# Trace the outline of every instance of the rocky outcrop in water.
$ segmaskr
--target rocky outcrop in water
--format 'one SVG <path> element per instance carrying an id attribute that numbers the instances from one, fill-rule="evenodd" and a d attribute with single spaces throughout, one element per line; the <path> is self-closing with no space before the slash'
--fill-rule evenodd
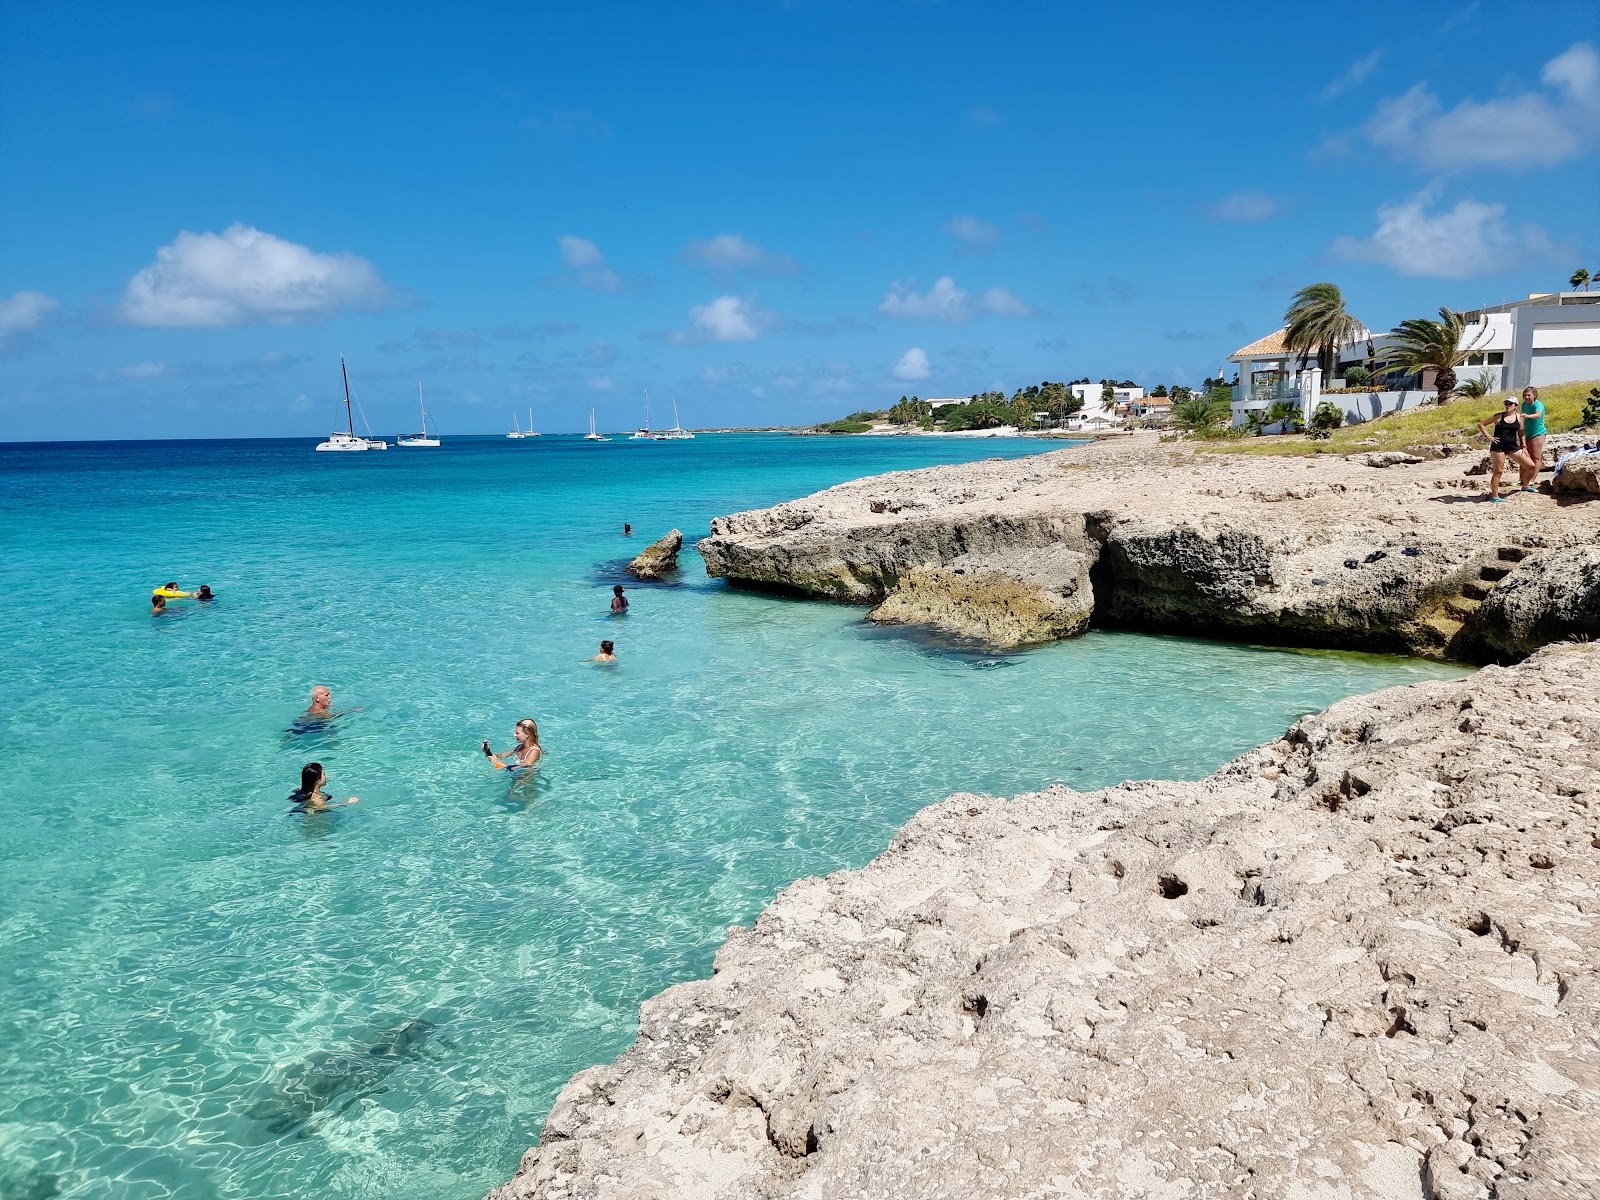
<path id="1" fill-rule="evenodd" d="M 1198 783 L 1136 782 L 1089 794 L 1058 788 L 1009 800 L 960 794 L 917 815 L 871 865 L 788 887 L 749 929 L 733 928 L 710 978 L 673 987 L 642 1006 L 638 1041 L 617 1062 L 580 1072 L 558 1097 L 540 1141 L 493 1200 L 612 1200 L 864 1197 L 1252 1200 L 1576 1200 L 1600 1193 L 1600 646 L 1549 647 L 1522 665 L 1345 700 Z"/>
<path id="2" fill-rule="evenodd" d="M 675 527 L 665 536 L 651 543 L 638 555 L 627 564 L 626 570 L 636 577 L 643 579 L 658 579 L 678 569 L 677 558 L 683 543 L 682 533 Z"/>
<path id="3" fill-rule="evenodd" d="M 1483 485 L 1446 459 L 1394 461 L 1384 471 L 1333 455 L 1304 459 L 1208 454 L 1139 437 L 1024 458 L 940 467 L 864 479 L 775 507 L 718 518 L 699 547 L 712 576 L 874 606 L 874 619 L 921 623 L 1003 647 L 1043 641 L 1081 631 L 1088 615 L 1103 623 L 1294 644 L 1417 653 L 1474 660 L 1499 657 L 1504 643 L 1479 631 L 1479 609 L 1490 593 L 1545 554 L 1600 541 L 1600 505 L 1564 504 L 1546 495 L 1519 494 L 1502 505 L 1484 505 Z M 1556 608 L 1537 627 L 1558 637 L 1579 635 Z"/>

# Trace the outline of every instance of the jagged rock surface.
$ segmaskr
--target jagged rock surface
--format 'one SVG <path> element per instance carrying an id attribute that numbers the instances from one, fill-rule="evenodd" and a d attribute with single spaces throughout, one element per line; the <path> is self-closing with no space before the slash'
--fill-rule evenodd
<path id="1" fill-rule="evenodd" d="M 677 558 L 683 543 L 682 533 L 675 527 L 665 536 L 653 542 L 627 564 L 626 570 L 636 577 L 644 579 L 657 579 L 678 569 Z"/>
<path id="2" fill-rule="evenodd" d="M 1560 637 L 1581 637 L 1600 641 L 1600 545 L 1549 552 L 1494 589 L 1483 604 L 1476 634 L 1486 644 L 1488 657 L 1514 660 Z"/>
<path id="3" fill-rule="evenodd" d="M 1271 641 L 1470 658 L 1490 643 L 1474 629 L 1486 593 L 1543 553 L 1600 541 L 1600 506 L 1563 504 L 1546 495 L 1519 495 L 1502 505 L 1479 507 L 1483 486 L 1444 458 L 1379 472 L 1335 455 L 1296 459 L 1198 453 L 1141 436 L 1018 459 L 938 467 L 860 480 L 771 508 L 718 517 L 699 547 L 710 575 L 874 606 L 885 616 L 947 628 L 1003 646 L 1047 639 L 1075 625 L 1033 588 L 1029 605 L 1019 605 L 1018 563 L 1058 551 L 1083 556 L 1089 579 L 1072 592 L 1073 606 L 1089 605 L 1096 621 Z M 909 582 L 912 593 L 897 603 L 892 597 Z M 984 602 L 986 578 L 995 594 Z"/>
<path id="4" fill-rule="evenodd" d="M 1600 495 L 1600 456 L 1585 455 L 1568 462 L 1553 480 L 1552 487 L 1555 492 L 1585 495 Z"/>
<path id="5" fill-rule="evenodd" d="M 1088 627 L 1093 606 L 1089 574 L 1090 559 L 1083 554 L 1060 547 L 1046 547 L 1030 551 L 1014 551 L 989 557 L 971 556 L 955 559 L 949 566 L 913 567 L 900 575 L 897 587 L 868 616 L 878 623 L 909 623 L 936 628 L 941 632 L 1006 648 L 1076 636 Z"/>
<path id="6" fill-rule="evenodd" d="M 1087 795 L 1060 788 L 1007 800 L 961 794 L 921 812 L 866 869 L 803 880 L 782 892 L 751 929 L 732 929 L 710 979 L 677 985 L 642 1006 L 639 1039 L 616 1063 L 580 1072 L 558 1097 L 540 1143 L 491 1200 L 598 1200 L 880 1197 L 1100 1200 L 1580 1200 L 1600 1193 L 1600 645 L 1549 647 L 1522 665 L 1344 700 L 1198 783 L 1130 783 Z"/>

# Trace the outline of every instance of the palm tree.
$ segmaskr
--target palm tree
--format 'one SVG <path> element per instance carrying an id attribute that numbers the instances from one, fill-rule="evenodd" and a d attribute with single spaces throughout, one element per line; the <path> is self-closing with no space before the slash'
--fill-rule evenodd
<path id="1" fill-rule="evenodd" d="M 1301 406 L 1298 402 L 1291 400 L 1281 400 L 1273 403 L 1266 410 L 1263 416 L 1263 425 L 1279 425 L 1281 432 L 1292 432 L 1302 424 Z"/>
<path id="2" fill-rule="evenodd" d="M 1587 291 L 1591 280 L 1590 272 L 1586 269 L 1580 267 L 1569 279 L 1570 286 L 1575 290 L 1581 289 Z"/>
<path id="3" fill-rule="evenodd" d="M 1411 373 L 1433 370 L 1440 405 L 1448 400 L 1456 385 L 1456 368 L 1462 364 L 1470 347 L 1461 347 L 1461 336 L 1465 323 L 1463 314 L 1447 308 L 1441 308 L 1439 321 L 1422 318 L 1404 320 L 1393 329 L 1381 363 L 1382 369 L 1399 369 Z"/>
<path id="4" fill-rule="evenodd" d="M 1341 289 L 1333 283 L 1319 282 L 1306 286 L 1296 293 L 1285 315 L 1285 344 L 1288 351 L 1300 353 L 1302 359 L 1314 352 L 1326 379 L 1331 380 L 1337 365 L 1339 345 L 1352 340 L 1364 332 L 1363 323 L 1346 310 Z"/>
<path id="5" fill-rule="evenodd" d="M 1228 404 L 1207 394 L 1189 396 L 1175 403 L 1172 408 L 1172 418 L 1180 426 L 1196 436 L 1207 437 L 1229 416 L 1230 408 Z"/>

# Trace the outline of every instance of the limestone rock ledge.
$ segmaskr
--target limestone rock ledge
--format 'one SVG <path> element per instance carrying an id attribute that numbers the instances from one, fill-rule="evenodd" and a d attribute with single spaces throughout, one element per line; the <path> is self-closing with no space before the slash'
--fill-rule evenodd
<path id="1" fill-rule="evenodd" d="M 682 532 L 675 528 L 665 536 L 651 543 L 638 555 L 627 564 L 626 570 L 637 578 L 646 579 L 658 579 L 678 569 L 677 557 L 683 543 Z"/>
<path id="2" fill-rule="evenodd" d="M 1005 647 L 1081 632 L 1085 613 L 1104 623 L 1264 641 L 1494 661 L 1532 650 L 1480 627 L 1480 609 L 1491 593 L 1542 556 L 1600 543 L 1600 505 L 1527 494 L 1489 506 L 1479 482 L 1462 476 L 1460 462 L 1427 459 L 1381 471 L 1332 455 L 1307 460 L 1199 453 L 1133 438 L 1023 458 L 935 467 L 859 480 L 771 508 L 718 517 L 698 547 L 712 576 L 877 607 L 874 619 L 919 622 Z M 1545 641 L 1586 633 L 1565 621 L 1559 606 L 1531 624 Z"/>
<path id="3" fill-rule="evenodd" d="M 1344 700 L 1199 782 L 1135 782 L 1089 794 L 1058 787 L 1008 800 L 961 794 L 918 814 L 871 865 L 787 887 L 749 930 L 732 928 L 710 978 L 676 986 L 642 1005 L 638 1041 L 614 1063 L 579 1072 L 558 1097 L 539 1143 L 491 1200 L 598 1200 L 873 1197 L 1248 1200 L 1576 1200 L 1600 1193 L 1600 645 L 1548 647 L 1521 665 Z"/>

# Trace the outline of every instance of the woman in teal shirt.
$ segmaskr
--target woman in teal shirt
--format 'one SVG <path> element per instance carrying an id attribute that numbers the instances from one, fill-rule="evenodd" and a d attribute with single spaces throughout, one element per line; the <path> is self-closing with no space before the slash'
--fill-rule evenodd
<path id="1" fill-rule="evenodd" d="M 1537 490 L 1537 475 L 1542 466 L 1542 454 L 1546 436 L 1545 409 L 1538 397 L 1538 390 L 1531 386 L 1523 389 L 1521 397 L 1521 412 L 1523 416 L 1523 430 L 1526 441 L 1526 449 L 1532 465 L 1533 475 L 1522 483 L 1522 491 L 1531 492 Z"/>

